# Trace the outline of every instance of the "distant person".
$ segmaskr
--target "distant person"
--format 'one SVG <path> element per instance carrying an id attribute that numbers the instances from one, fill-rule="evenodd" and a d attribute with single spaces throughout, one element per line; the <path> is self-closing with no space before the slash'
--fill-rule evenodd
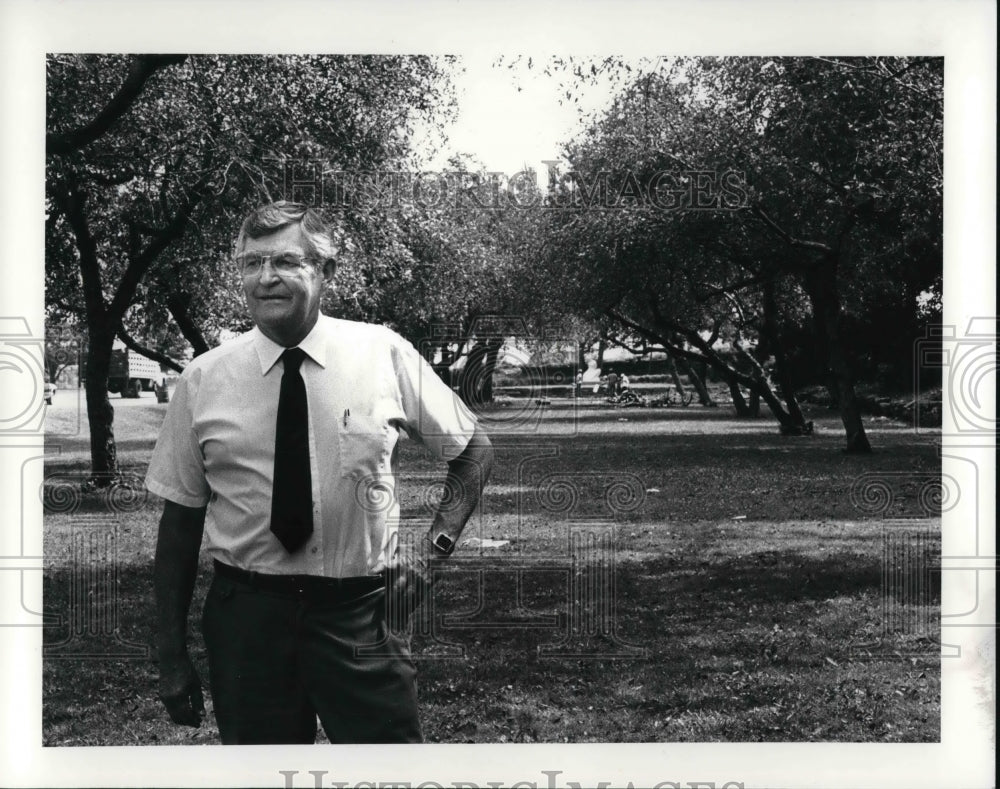
<path id="1" fill-rule="evenodd" d="M 630 384 L 629 380 L 627 375 L 623 373 L 620 379 L 619 385 L 621 394 L 623 394 L 629 390 Z"/>
<path id="2" fill-rule="evenodd" d="M 619 377 L 610 367 L 609 369 L 607 378 L 608 390 L 609 396 L 613 397 L 618 395 Z"/>
<path id="3" fill-rule="evenodd" d="M 318 718 L 333 743 L 421 742 L 414 667 L 404 621 L 429 591 L 434 567 L 450 555 L 476 504 L 493 460 L 490 442 L 460 402 L 408 341 L 382 326 L 333 319 L 320 313 L 321 294 L 335 273 L 335 232 L 314 209 L 282 201 L 252 211 L 238 232 L 235 262 L 254 329 L 194 359 L 178 381 L 145 479 L 149 490 L 165 498 L 154 563 L 160 698 L 175 723 L 198 727 L 204 712 L 200 679 L 187 652 L 187 621 L 203 536 L 215 570 L 202 618 L 216 719 L 223 744 L 314 743 Z M 395 496 L 396 444 L 403 431 L 447 463 L 446 501 L 418 546 L 399 546 L 399 502 Z M 374 492 L 388 506 L 372 509 Z"/>
<path id="4" fill-rule="evenodd" d="M 579 369 L 575 379 L 574 394 L 577 398 L 581 395 L 583 380 L 583 370 Z"/>

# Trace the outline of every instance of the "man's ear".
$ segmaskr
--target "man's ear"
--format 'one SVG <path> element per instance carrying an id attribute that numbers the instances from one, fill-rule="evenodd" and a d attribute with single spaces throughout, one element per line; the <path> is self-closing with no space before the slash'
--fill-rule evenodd
<path id="1" fill-rule="evenodd" d="M 332 259 L 327 259 L 323 265 L 323 278 L 326 283 L 332 282 L 336 271 L 336 262 Z"/>

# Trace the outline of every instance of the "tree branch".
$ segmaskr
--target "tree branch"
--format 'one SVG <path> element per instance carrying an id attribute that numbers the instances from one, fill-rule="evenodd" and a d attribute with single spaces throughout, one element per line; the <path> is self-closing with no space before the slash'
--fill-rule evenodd
<path id="1" fill-rule="evenodd" d="M 719 326 L 718 321 L 713 327 L 712 334 L 709 340 L 705 340 L 698 332 L 681 325 L 663 315 L 655 302 L 651 299 L 650 307 L 655 321 L 662 326 L 678 333 L 701 352 L 700 360 L 707 362 L 725 375 L 733 378 L 747 387 L 752 386 L 752 379 L 730 365 L 711 348 L 718 335 Z M 684 357 L 699 360 L 699 355 L 687 355 Z"/>
<path id="2" fill-rule="evenodd" d="M 183 235 L 184 229 L 191 216 L 204 197 L 210 178 L 210 172 L 206 171 L 198 182 L 191 189 L 174 216 L 149 242 L 136 256 L 131 257 L 116 293 L 108 309 L 119 321 L 130 305 L 140 282 L 158 255 L 168 246 Z"/>
<path id="3" fill-rule="evenodd" d="M 66 184 L 53 183 L 50 187 L 51 194 L 59 205 L 73 232 L 80 257 L 80 269 L 83 285 L 85 312 L 89 326 L 103 326 L 107 318 L 107 306 L 104 301 L 96 243 L 90 231 L 88 222 L 84 211 L 85 195 L 78 191 L 72 177 L 68 175 Z"/>
<path id="4" fill-rule="evenodd" d="M 643 338 L 644 344 L 642 348 L 633 348 L 623 341 L 612 335 L 607 335 L 606 338 L 611 343 L 623 348 L 633 354 L 639 356 L 643 356 L 648 352 L 645 338 Z"/>
<path id="5" fill-rule="evenodd" d="M 64 155 L 84 147 L 103 135 L 128 111 L 138 98 L 149 78 L 157 71 L 168 66 L 181 63 L 186 59 L 187 55 L 139 55 L 130 64 L 129 72 L 118 91 L 91 122 L 68 132 L 46 134 L 46 150 L 48 155 Z"/>
<path id="6" fill-rule="evenodd" d="M 810 167 L 804 166 L 794 159 L 789 162 L 793 168 L 800 170 L 810 175 L 821 183 L 827 186 L 836 194 L 840 196 L 844 194 L 844 189 L 843 184 L 839 186 Z"/>
<path id="7" fill-rule="evenodd" d="M 66 312 L 83 318 L 86 310 L 76 305 L 71 304 L 64 299 L 51 297 L 47 299 L 47 303 L 52 306 L 60 308 Z"/>
<path id="8" fill-rule="evenodd" d="M 169 367 L 177 373 L 183 372 L 183 367 L 173 360 L 161 353 L 140 344 L 133 338 L 128 333 L 123 326 L 119 326 L 117 330 L 117 335 L 125 344 L 128 348 L 145 357 Z"/>
<path id="9" fill-rule="evenodd" d="M 735 281 L 722 286 L 713 285 L 706 282 L 697 282 L 695 283 L 703 288 L 708 296 L 728 296 L 734 291 L 738 291 L 745 288 L 763 284 L 774 278 L 773 275 L 768 273 Z M 699 298 L 699 302 L 704 301 L 704 298 Z"/>
<path id="10" fill-rule="evenodd" d="M 710 335 L 706 341 L 710 348 L 716 342 L 719 337 L 721 325 L 719 320 L 715 320 L 711 330 Z"/>
<path id="11" fill-rule="evenodd" d="M 191 318 L 187 308 L 191 298 L 189 294 L 171 294 L 166 301 L 166 305 L 184 337 L 193 347 L 195 357 L 209 350 L 209 346 L 199 328 Z"/>
<path id="12" fill-rule="evenodd" d="M 754 206 L 753 213 L 757 216 L 769 227 L 791 246 L 796 247 L 810 249 L 827 253 L 831 252 L 831 248 L 826 244 L 819 242 L 798 239 L 792 236 L 776 224 L 764 210 L 759 206 Z"/>
<path id="13" fill-rule="evenodd" d="M 631 320 L 613 308 L 609 308 L 605 313 L 609 317 L 632 329 L 636 332 L 662 345 L 665 352 L 673 356 L 699 362 L 710 362 L 712 361 L 703 355 L 685 349 L 669 341 L 658 333 L 651 330 Z"/>

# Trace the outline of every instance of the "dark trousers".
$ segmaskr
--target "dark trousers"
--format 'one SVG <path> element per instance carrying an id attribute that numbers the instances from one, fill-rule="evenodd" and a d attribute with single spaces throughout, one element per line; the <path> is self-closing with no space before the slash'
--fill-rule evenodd
<path id="1" fill-rule="evenodd" d="M 358 591 L 329 589 L 317 578 L 299 588 L 272 588 L 230 572 L 221 574 L 218 567 L 204 607 L 202 625 L 209 656 L 210 690 L 223 744 L 263 744 L 314 743 L 317 730 L 317 715 L 329 740 L 334 743 L 421 743 L 416 694 L 416 671 L 406 641 L 386 628 L 384 588 Z"/>

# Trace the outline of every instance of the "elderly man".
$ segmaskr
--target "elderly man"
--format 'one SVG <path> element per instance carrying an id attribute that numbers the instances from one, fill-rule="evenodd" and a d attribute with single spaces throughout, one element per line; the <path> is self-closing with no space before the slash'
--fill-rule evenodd
<path id="1" fill-rule="evenodd" d="M 408 342 L 384 327 L 332 319 L 319 313 L 321 293 L 334 274 L 335 238 L 320 215 L 303 205 L 281 202 L 258 208 L 244 222 L 236 242 L 236 262 L 255 329 L 193 360 L 177 384 L 147 475 L 147 488 L 166 500 L 160 523 L 154 570 L 160 674 L 159 695 L 175 723 L 198 726 L 204 713 L 200 681 L 186 651 L 187 621 L 203 534 L 215 568 L 201 623 L 209 656 L 209 681 L 221 737 L 225 744 L 313 743 L 318 719 L 331 742 L 421 742 L 414 669 L 406 636 L 406 619 L 430 588 L 436 565 L 450 554 L 477 503 L 492 462 L 492 446 L 471 416 Z M 399 541 L 394 479 L 400 430 L 420 441 L 447 464 L 444 503 L 418 547 Z"/>

